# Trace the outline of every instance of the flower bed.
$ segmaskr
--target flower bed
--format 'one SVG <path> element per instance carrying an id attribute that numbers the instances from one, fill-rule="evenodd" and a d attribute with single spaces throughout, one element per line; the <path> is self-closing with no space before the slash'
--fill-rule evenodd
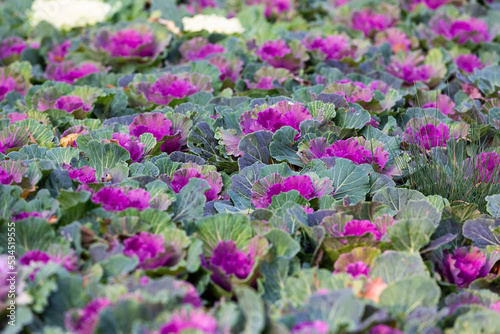
<path id="1" fill-rule="evenodd" d="M 491 1 L 408 0 L 400 1 L 298 0 L 138 0 L 37 0 L 0 2 L 0 325 L 8 333 L 358 333 L 367 334 L 430 333 L 497 333 L 500 326 L 500 130 L 500 5 Z"/>

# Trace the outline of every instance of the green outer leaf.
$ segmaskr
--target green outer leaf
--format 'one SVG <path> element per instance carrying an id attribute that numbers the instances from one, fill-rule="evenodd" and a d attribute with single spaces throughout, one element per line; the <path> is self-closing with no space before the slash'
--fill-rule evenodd
<path id="1" fill-rule="evenodd" d="M 431 307 L 436 306 L 440 298 L 441 292 L 436 282 L 432 279 L 428 277 L 418 276 L 414 276 L 389 284 L 388 287 L 381 293 L 379 305 L 388 308 L 389 312 L 403 321 L 407 315 L 419 307 Z"/>
<path id="2" fill-rule="evenodd" d="M 69 147 L 64 148 L 62 147 L 56 147 L 46 152 L 46 157 L 52 160 L 58 164 L 64 163 L 69 164 L 73 158 L 77 158 L 79 154 L 79 152 L 77 148 Z"/>
<path id="3" fill-rule="evenodd" d="M 215 138 L 214 132 L 208 123 L 202 122 L 197 124 L 193 127 L 189 133 L 187 140 L 187 145 L 194 153 L 199 155 L 205 159 L 209 159 L 211 157 L 219 155 L 218 142 Z"/>
<path id="4" fill-rule="evenodd" d="M 201 260 L 200 256 L 203 252 L 203 242 L 199 239 L 195 239 L 191 244 L 187 252 L 186 259 L 186 268 L 188 272 L 193 273 L 197 271 L 201 265 Z"/>
<path id="5" fill-rule="evenodd" d="M 122 161 L 126 161 L 130 159 L 130 153 L 124 148 L 114 143 L 109 143 L 105 144 L 96 140 L 91 140 L 83 151 L 86 157 L 88 157 L 89 161 L 88 165 L 96 170 L 96 177 L 99 179 L 105 173 L 106 169 L 110 169 L 114 167 L 117 163 Z"/>
<path id="6" fill-rule="evenodd" d="M 496 218 L 500 218 L 500 193 L 496 195 L 488 196 L 485 198 L 488 204 L 487 205 L 487 209 L 490 214 L 494 217 Z"/>
<path id="7" fill-rule="evenodd" d="M 330 291 L 324 294 L 317 294 L 313 295 L 305 306 L 305 313 L 307 313 L 312 320 L 321 320 L 327 322 L 329 326 L 329 330 L 334 333 L 338 332 L 341 328 L 347 331 L 351 331 L 356 329 L 361 321 L 364 310 L 364 305 L 356 298 L 351 289 L 344 289 L 342 290 Z"/>
<path id="8" fill-rule="evenodd" d="M 431 220 L 433 224 L 437 227 L 441 218 L 441 215 L 433 205 L 426 200 L 420 200 L 416 201 L 411 199 L 404 208 L 396 217 L 396 219 L 427 218 Z"/>
<path id="9" fill-rule="evenodd" d="M 384 111 L 391 108 L 395 105 L 397 101 L 401 99 L 402 97 L 398 91 L 393 89 L 391 89 L 385 94 L 384 95 L 384 99 L 380 101 L 380 106 L 382 110 L 383 111 Z"/>
<path id="10" fill-rule="evenodd" d="M 277 195 L 273 195 L 272 199 L 272 203 L 270 204 L 268 208 L 269 210 L 273 210 L 281 208 L 285 203 L 290 202 L 296 203 L 302 206 L 309 204 L 309 200 L 308 202 L 304 197 L 303 198 L 297 190 L 292 190 L 285 193 L 281 193 Z"/>
<path id="11" fill-rule="evenodd" d="M 90 210 L 91 210 L 98 206 L 89 200 L 91 196 L 90 192 L 84 191 L 78 192 L 62 190 L 58 198 L 62 214 L 59 220 L 59 224 L 64 225 L 68 224 L 85 216 Z"/>
<path id="12" fill-rule="evenodd" d="M 173 174 L 182 164 L 177 162 L 173 162 L 169 157 L 164 157 L 166 158 L 161 158 L 155 161 L 154 163 L 158 168 L 161 175 L 165 174 L 170 176 L 174 175 Z"/>
<path id="13" fill-rule="evenodd" d="M 500 226 L 500 222 L 496 219 L 478 218 L 473 220 L 467 220 L 463 226 L 463 236 L 473 241 L 475 246 L 480 247 L 485 247 L 491 245 L 496 246 L 500 246 L 500 234 L 495 233 L 496 229 Z"/>
<path id="14" fill-rule="evenodd" d="M 29 132 L 33 137 L 38 145 L 42 145 L 42 146 L 46 145 L 52 141 L 54 137 L 52 130 L 47 126 L 36 121 L 32 119 L 27 119 L 22 121 L 16 122 L 16 126 L 24 128 L 27 127 Z"/>
<path id="15" fill-rule="evenodd" d="M 393 246 L 396 250 L 401 251 L 418 252 L 422 246 L 424 246 L 429 240 L 436 228 L 430 219 L 424 218 L 412 218 L 400 220 L 388 229 L 388 234 L 392 241 Z"/>
<path id="16" fill-rule="evenodd" d="M 144 153 L 146 155 L 147 155 L 154 149 L 157 144 L 156 138 L 150 133 L 145 133 L 141 135 L 140 136 L 140 142 L 144 144 L 145 144 Z"/>
<path id="17" fill-rule="evenodd" d="M 15 326 L 7 326 L 2 333 L 5 334 L 14 334 L 18 333 L 26 326 L 32 323 L 34 317 L 29 307 L 23 306 L 16 306 L 16 312 L 15 316 L 16 316 Z M 58 334 L 65 334 L 62 330 Z M 45 330 L 48 328 L 45 326 Z M 43 334 L 47 334 L 45 331 Z"/>
<path id="18" fill-rule="evenodd" d="M 101 128 L 88 134 L 83 135 L 79 135 L 76 140 L 77 147 L 82 151 L 85 151 L 88 147 L 89 143 L 93 140 L 99 141 L 104 140 L 108 140 L 112 139 L 113 131 L 109 128 Z"/>
<path id="19" fill-rule="evenodd" d="M 146 162 L 142 163 L 134 163 L 129 166 L 130 168 L 130 174 L 133 176 L 147 175 L 155 177 L 159 175 L 159 170 L 157 166 L 150 162 Z"/>
<path id="20" fill-rule="evenodd" d="M 316 100 L 318 101 L 313 101 L 306 104 L 305 106 L 313 117 L 318 120 L 328 120 L 334 118 L 336 114 L 335 107 L 335 105 L 331 103 L 325 103 L 322 101 Z M 306 90 L 311 90 L 312 87 L 307 87 Z"/>
<path id="21" fill-rule="evenodd" d="M 500 327 L 500 318 L 497 312 L 490 310 L 471 311 L 461 315 L 455 320 L 453 328 L 446 329 L 445 334 L 479 334 L 477 333 L 486 334 L 497 334 Z"/>
<path id="22" fill-rule="evenodd" d="M 265 234 L 266 239 L 272 244 L 271 254 L 275 257 L 282 257 L 291 260 L 300 250 L 300 244 L 296 241 L 286 232 L 282 230 L 278 229 L 274 229 Z"/>
<path id="23" fill-rule="evenodd" d="M 418 191 L 400 188 L 385 188 L 378 192 L 377 192 L 373 198 L 373 201 L 377 201 L 387 205 L 393 210 L 398 212 L 403 210 L 410 200 L 424 200 L 425 196 Z"/>
<path id="24" fill-rule="evenodd" d="M 11 218 L 13 211 L 20 211 L 26 204 L 25 200 L 20 199 L 20 196 L 23 192 L 21 188 L 17 186 L 13 186 L 3 185 L 0 184 L 0 219 L 8 220 Z M 15 210 L 17 208 L 20 210 Z M 5 244 L 1 245 L 4 246 Z"/>
<path id="25" fill-rule="evenodd" d="M 334 190 L 333 197 L 336 199 L 343 199 L 345 196 L 349 196 L 350 200 L 354 204 L 365 199 L 366 195 L 370 189 L 369 178 L 367 173 L 363 167 L 355 165 L 352 161 L 346 159 L 338 158 L 335 161 L 335 166 L 329 170 L 323 172 L 318 176 L 323 177 L 329 177 L 333 182 Z"/>
<path id="26" fill-rule="evenodd" d="M 16 252 L 18 256 L 22 256 L 26 251 L 33 250 L 45 250 L 52 243 L 57 241 L 56 235 L 54 230 L 52 227 L 45 219 L 30 217 L 28 219 L 16 222 Z M 0 229 L 0 237 L 1 245 L 7 245 L 7 224 L 4 224 Z"/>
<path id="27" fill-rule="evenodd" d="M 206 202 L 206 198 L 204 192 L 209 189 L 209 185 L 204 179 L 192 178 L 187 185 L 183 187 L 176 197 L 176 201 L 172 205 L 174 215 L 172 219 L 174 222 L 179 221 L 184 221 L 197 219 L 203 217 L 203 209 Z"/>
<path id="28" fill-rule="evenodd" d="M 496 130 L 500 129 L 500 108 L 496 107 L 495 107 L 489 110 L 489 122 Z"/>
<path id="29" fill-rule="evenodd" d="M 247 135 L 242 138 L 239 143 L 238 148 L 243 153 L 243 157 L 238 158 L 238 163 L 241 169 L 245 167 L 249 166 L 256 162 L 261 162 L 266 165 L 269 164 L 271 158 L 269 150 L 269 146 L 272 140 L 273 132 L 261 130 Z"/>
<path id="30" fill-rule="evenodd" d="M 296 276 L 288 278 L 282 293 L 284 301 L 290 302 L 293 307 L 302 307 L 309 297 L 311 295 L 321 289 L 336 290 L 346 289 L 347 288 L 352 287 L 355 292 L 361 289 L 363 283 L 359 284 L 353 283 L 352 277 L 348 274 L 340 273 L 333 276 L 331 270 L 319 269 L 313 268 L 311 269 L 304 269 L 298 272 Z"/>
<path id="31" fill-rule="evenodd" d="M 291 234 L 295 234 L 299 226 L 308 226 L 307 220 L 307 216 L 303 208 L 299 204 L 292 202 L 286 202 L 283 206 L 276 211 L 273 216 L 269 222 L 272 226 L 277 228 L 284 229 Z"/>
<path id="32" fill-rule="evenodd" d="M 264 261 L 260 264 L 259 271 L 263 278 L 259 278 L 259 283 L 264 290 L 264 293 L 262 297 L 264 301 L 277 302 L 281 297 L 281 291 L 284 289 L 290 266 L 290 260 L 282 256 L 278 256 L 270 262 Z"/>
<path id="33" fill-rule="evenodd" d="M 239 173 L 232 176 L 230 189 L 228 193 L 234 204 L 238 209 L 243 210 L 248 209 L 253 207 L 253 203 L 251 201 L 253 184 L 261 177 L 259 177 L 261 170 L 264 165 L 257 163 L 251 166 L 243 168 Z"/>
<path id="34" fill-rule="evenodd" d="M 65 313 L 70 309 L 83 307 L 84 295 L 84 289 L 82 289 L 83 279 L 80 275 L 68 275 L 70 274 L 63 275 L 61 274 L 57 282 L 57 291 L 52 294 L 49 298 L 49 304 L 43 315 L 47 325 L 56 325 L 60 327 L 64 327 Z"/>
<path id="35" fill-rule="evenodd" d="M 247 334 L 260 333 L 264 328 L 266 322 L 266 318 L 264 304 L 260 297 L 251 287 L 241 286 L 234 289 L 238 300 L 238 303 L 245 317 L 245 327 L 243 333 Z"/>
<path id="36" fill-rule="evenodd" d="M 371 118 L 369 113 L 360 106 L 356 104 L 349 103 L 350 107 L 348 108 L 338 110 L 336 114 L 335 120 L 335 124 L 340 127 L 346 129 L 362 129 Z"/>
<path id="37" fill-rule="evenodd" d="M 386 251 L 375 258 L 372 264 L 372 269 L 370 272 L 370 277 L 380 277 L 385 283 L 389 284 L 409 277 L 418 276 L 429 277 L 429 274 L 425 265 L 421 257 L 418 253 L 401 252 L 391 251 Z"/>
<path id="38" fill-rule="evenodd" d="M 270 146 L 270 153 L 272 157 L 278 161 L 286 161 L 294 165 L 298 166 L 303 167 L 304 165 L 297 153 L 297 144 L 294 140 L 294 138 L 299 132 L 291 127 L 285 126 L 279 130 L 275 132 L 272 138 L 273 140 Z"/>
<path id="39" fill-rule="evenodd" d="M 220 213 L 212 216 L 208 216 L 198 220 L 196 230 L 204 244 L 203 250 L 206 256 L 211 256 L 213 250 L 217 245 L 219 241 L 226 240 L 233 240 L 238 248 L 241 249 L 249 244 L 253 234 L 249 219 L 247 216 L 239 214 L 224 213 Z"/>
<path id="40" fill-rule="evenodd" d="M 104 271 L 103 276 L 106 280 L 106 278 L 114 277 L 126 274 L 132 271 L 136 268 L 139 263 L 139 260 L 137 256 L 129 257 L 122 254 L 115 254 L 104 260 L 99 262 L 102 267 Z"/>
<path id="41" fill-rule="evenodd" d="M 268 175 L 278 173 L 281 177 L 285 178 L 293 175 L 297 175 L 298 173 L 292 171 L 289 165 L 288 164 L 283 162 L 284 163 L 268 165 L 263 165 L 261 169 L 260 168 L 260 173 L 258 179 L 262 179 Z"/>
<path id="42" fill-rule="evenodd" d="M 18 159 L 23 160 L 33 160 L 37 159 L 39 160 L 44 159 L 47 149 L 46 147 L 40 147 L 36 144 L 26 146 L 22 147 L 19 151 L 19 155 Z"/>

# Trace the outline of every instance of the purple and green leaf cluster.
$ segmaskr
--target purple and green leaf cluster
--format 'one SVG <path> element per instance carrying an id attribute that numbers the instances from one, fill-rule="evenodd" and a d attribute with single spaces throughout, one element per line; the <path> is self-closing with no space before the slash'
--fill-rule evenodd
<path id="1" fill-rule="evenodd" d="M 392 0 L 388 1 L 316 0 L 161 0 L 91 0 L 111 5 L 107 17 L 85 27 L 57 29 L 49 20 L 30 25 L 37 8 L 29 1 L 0 1 L 0 319 L 0 328 L 9 333 L 187 333 L 396 334 L 407 333 L 448 334 L 499 333 L 500 318 L 500 4 L 486 0 Z M 16 328 L 8 325 L 11 300 L 16 304 Z M 11 298 L 10 274 L 13 262 L 16 270 L 15 298 Z"/>

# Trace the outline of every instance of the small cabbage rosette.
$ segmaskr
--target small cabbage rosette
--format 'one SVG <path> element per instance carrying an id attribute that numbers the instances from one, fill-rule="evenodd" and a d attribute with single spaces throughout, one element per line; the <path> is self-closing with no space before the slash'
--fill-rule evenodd
<path id="1" fill-rule="evenodd" d="M 295 103 L 288 101 L 281 101 L 270 107 L 266 104 L 257 106 L 252 110 L 246 111 L 240 116 L 240 122 L 241 134 L 233 129 L 224 129 L 220 128 L 216 136 L 220 139 L 220 143 L 225 146 L 227 155 L 241 156 L 244 154 L 238 148 L 239 141 L 246 135 L 258 131 L 263 130 L 275 132 L 285 126 L 290 126 L 299 132 L 294 139 L 297 140 L 300 138 L 300 124 L 304 120 L 313 118 L 309 112 L 302 103 Z"/>
<path id="2" fill-rule="evenodd" d="M 275 132 L 285 126 L 290 126 L 299 132 L 295 140 L 300 138 L 300 125 L 304 120 L 313 119 L 308 109 L 301 103 L 296 103 L 284 100 L 286 101 L 281 101 L 270 107 L 267 105 L 256 106 L 253 110 L 244 112 L 240 117 L 240 126 L 243 134 L 246 135 L 257 131 L 264 130 Z"/>
<path id="3" fill-rule="evenodd" d="M 256 208 L 262 208 L 267 209 L 272 202 L 273 196 L 292 191 L 297 191 L 301 196 L 307 200 L 310 200 L 314 198 L 320 198 L 324 195 L 330 194 L 334 191 L 332 181 L 325 177 L 320 179 L 316 174 L 312 173 L 304 175 L 294 175 L 287 177 L 283 177 L 275 173 L 266 176 L 253 184 L 252 191 L 252 202 Z"/>
<path id="4" fill-rule="evenodd" d="M 500 314 L 500 302 L 495 294 L 491 294 L 489 290 L 481 290 L 463 289 L 451 294 L 446 297 L 444 301 L 446 307 L 450 310 L 449 314 L 457 314 L 463 310 L 475 305 L 478 306 L 482 306 L 489 309 L 494 310 Z"/>
<path id="5" fill-rule="evenodd" d="M 212 271 L 211 279 L 213 283 L 227 291 L 231 291 L 233 284 L 253 284 L 257 274 L 261 259 L 268 252 L 269 244 L 267 240 L 261 236 L 255 236 L 243 245 L 232 240 L 219 240 L 213 249 L 203 255 L 202 260 L 202 265 Z"/>
<path id="6" fill-rule="evenodd" d="M 224 55 L 216 54 L 218 55 L 211 56 L 208 60 L 210 64 L 217 67 L 221 73 L 219 77 L 220 81 L 224 83 L 224 81 L 235 83 L 240 79 L 244 64 L 242 60 L 236 56 L 231 54 L 229 55 Z"/>
<path id="7" fill-rule="evenodd" d="M 500 252 L 497 251 L 485 252 L 474 246 L 470 247 L 460 247 L 454 250 L 444 249 L 440 257 L 436 255 L 434 259 L 438 272 L 443 276 L 443 279 L 452 284 L 456 284 L 460 289 L 469 287 L 469 286 L 475 279 L 487 277 L 494 278 L 498 275 L 494 273 L 490 273 L 493 267 L 500 259 Z"/>
<path id="8" fill-rule="evenodd" d="M 151 196 L 150 193 L 143 189 L 132 189 L 128 187 L 122 187 L 124 188 L 108 186 L 102 188 L 92 196 L 91 201 L 97 204 L 102 204 L 102 208 L 107 211 L 121 211 L 132 208 L 142 211 L 150 207 Z"/>
<path id="9" fill-rule="evenodd" d="M 7 94 L 11 92 L 15 92 L 23 96 L 25 96 L 31 86 L 30 82 L 31 74 L 31 65 L 27 62 L 15 62 L 6 67 L 0 67 L 0 102 L 4 100 Z"/>
<path id="10" fill-rule="evenodd" d="M 26 49 L 27 45 L 25 41 L 22 38 L 15 36 L 4 38 L 4 39 L 0 41 L 0 61 L 4 64 L 9 64 L 14 62 L 20 60 L 22 52 Z"/>
<path id="11" fill-rule="evenodd" d="M 165 324 L 161 326 L 157 334 L 180 334 L 186 332 L 193 332 L 207 334 L 215 334 L 219 333 L 217 320 L 213 315 L 206 313 L 203 309 L 192 308 L 188 309 L 184 308 L 175 310 L 172 313 Z"/>
<path id="12" fill-rule="evenodd" d="M 408 52 L 413 48 L 413 44 L 411 39 L 401 30 L 393 27 L 383 31 L 379 31 L 375 36 L 375 40 L 374 45 L 376 46 L 380 46 L 386 43 L 388 43 L 391 47 L 392 50 L 396 55 L 399 51 Z"/>
<path id="13" fill-rule="evenodd" d="M 276 68 L 267 66 L 263 66 L 256 71 L 254 75 L 253 81 L 245 79 L 246 84 L 249 89 L 270 90 L 277 88 L 272 84 L 276 80 L 279 84 L 283 84 L 286 80 L 294 78 L 293 74 L 288 70 L 283 68 Z"/>
<path id="14" fill-rule="evenodd" d="M 450 138 L 454 138 L 456 140 L 467 137 L 469 126 L 468 124 L 462 122 L 460 123 L 456 122 L 449 125 L 446 124 L 433 117 L 428 116 L 424 118 L 416 117 L 407 122 L 405 133 L 403 134 L 404 140 L 407 144 L 415 145 L 426 150 L 429 150 L 435 147 L 446 147 L 446 143 Z"/>
<path id="15" fill-rule="evenodd" d="M 226 53 L 226 49 L 222 45 L 218 44 L 213 44 L 209 42 L 207 38 L 201 37 L 195 37 L 190 40 L 184 41 L 180 47 L 179 46 L 179 51 L 183 58 L 186 62 L 192 61 L 201 60 L 213 55 Z"/>
<path id="16" fill-rule="evenodd" d="M 219 128 L 216 136 L 224 146 L 228 155 L 239 156 L 243 156 L 242 152 L 238 150 L 239 141 L 246 135 L 258 131 L 263 130 L 275 132 L 285 126 L 290 126 L 299 132 L 294 139 L 297 140 L 300 138 L 300 129 L 299 127 L 301 122 L 308 119 L 313 119 L 308 109 L 306 109 L 302 103 L 294 103 L 286 100 L 281 101 L 270 107 L 266 104 L 257 106 L 252 110 L 244 112 L 240 117 L 240 122 L 241 134 L 234 129 L 227 129 Z"/>
<path id="17" fill-rule="evenodd" d="M 326 161 L 330 158 L 342 158 L 350 160 L 356 165 L 365 164 L 369 164 L 373 166 L 375 171 L 385 174 L 390 174 L 395 171 L 387 164 L 389 160 L 389 152 L 385 150 L 384 144 L 376 139 L 367 140 L 363 137 L 352 137 L 345 140 L 338 140 L 330 144 L 326 138 L 321 137 L 311 140 L 308 144 L 303 143 L 300 148 L 298 154 L 304 163 L 308 163 L 314 159 L 320 159 Z"/>
<path id="18" fill-rule="evenodd" d="M 23 161 L 17 160 L 4 160 L 0 162 L 0 184 L 7 185 L 16 185 L 20 187 L 26 191 L 35 191 L 34 187 L 42 177 L 41 173 L 37 167 L 35 163 L 27 164 Z"/>
<path id="19" fill-rule="evenodd" d="M 77 119 L 84 119 L 93 109 L 93 105 L 98 99 L 98 98 L 106 94 L 101 89 L 87 86 L 83 86 L 73 87 L 67 84 L 61 83 L 49 83 L 46 87 L 41 86 L 31 90 L 27 96 L 27 101 L 31 100 L 27 103 L 27 107 L 34 109 L 40 112 L 44 112 L 50 109 L 62 110 L 71 115 Z"/>
<path id="20" fill-rule="evenodd" d="M 375 9 L 366 7 L 359 10 L 352 11 L 350 25 L 352 29 L 363 32 L 366 37 L 373 37 L 377 32 L 386 30 L 394 26 L 398 22 L 400 15 L 400 11 L 399 7 L 387 3 L 383 3 Z"/>
<path id="21" fill-rule="evenodd" d="M 74 272 L 78 270 L 78 258 L 72 248 L 57 244 L 53 244 L 48 247 L 46 252 L 39 250 L 30 250 L 23 254 L 19 259 L 20 264 L 25 267 L 29 267 L 30 273 L 30 279 L 33 281 L 41 267 L 45 266 L 48 263 L 56 263 L 69 272 Z"/>
<path id="22" fill-rule="evenodd" d="M 192 162 L 182 164 L 180 169 L 174 171 L 172 175 L 160 175 L 160 179 L 168 184 L 175 193 L 179 193 L 189 182 L 190 179 L 194 178 L 206 180 L 209 186 L 209 188 L 204 193 L 207 202 L 220 199 L 223 186 L 222 176 L 216 171 L 216 167 L 211 165 L 206 165 L 200 166 Z"/>
<path id="23" fill-rule="evenodd" d="M 266 18 L 274 18 L 282 16 L 287 15 L 294 11 L 294 0 L 246 0 L 246 5 L 265 5 L 264 14 Z"/>
<path id="24" fill-rule="evenodd" d="M 325 87 L 322 93 L 329 94 L 337 94 L 343 96 L 347 102 L 357 103 L 361 105 L 364 102 L 370 102 L 374 97 L 374 93 L 372 89 L 360 82 L 352 82 L 348 79 L 332 83 Z"/>
<path id="25" fill-rule="evenodd" d="M 346 102 L 356 103 L 363 107 L 366 110 L 376 113 L 380 113 L 389 109 L 392 108 L 397 101 L 394 99 L 390 100 L 386 100 L 386 95 L 394 95 L 394 90 L 386 83 L 380 80 L 375 80 L 365 84 L 365 83 L 357 81 L 352 82 L 350 79 L 345 79 L 340 81 L 334 82 L 326 86 L 322 93 L 329 94 L 337 94 L 343 96 Z"/>
<path id="26" fill-rule="evenodd" d="M 48 63 L 61 63 L 65 61 L 67 57 L 72 46 L 72 44 L 70 40 L 65 40 L 65 41 L 61 43 L 57 43 L 53 44 L 51 48 L 48 52 L 47 55 L 47 59 Z"/>
<path id="27" fill-rule="evenodd" d="M 182 150 L 185 146 L 187 142 L 187 137 L 191 128 L 192 122 L 188 117 L 178 113 L 169 113 L 166 115 L 159 112 L 142 113 L 135 117 L 131 124 L 129 126 L 129 134 L 138 138 L 145 133 L 151 133 L 155 138 L 157 142 L 164 141 L 160 147 L 161 151 L 169 154 L 173 152 Z M 122 145 L 126 149 L 128 148 Z"/>
<path id="28" fill-rule="evenodd" d="M 89 134 L 88 128 L 86 126 L 82 125 L 76 125 L 69 128 L 63 132 L 59 141 L 61 147 L 77 147 L 76 140 L 78 136 L 82 135 Z"/>
<path id="29" fill-rule="evenodd" d="M 441 51 L 434 49 L 425 58 L 419 51 L 409 52 L 399 52 L 391 57 L 389 64 L 386 67 L 386 71 L 390 74 L 404 81 L 405 86 L 412 86 L 417 82 L 421 82 L 433 87 L 437 85 L 444 77 L 446 75 L 447 71 L 444 61 L 435 62 L 436 59 L 440 60 L 439 55 L 442 59 Z M 432 58 L 433 55 L 437 57 Z"/>
<path id="30" fill-rule="evenodd" d="M 458 69 L 464 71 L 464 72 L 469 74 L 473 73 L 476 68 L 481 70 L 484 66 L 482 62 L 476 55 L 472 54 L 463 54 L 461 55 L 460 55 L 455 59 Z"/>
<path id="31" fill-rule="evenodd" d="M 144 157 L 148 152 L 145 151 L 146 147 L 145 143 L 141 142 L 139 136 L 137 137 L 131 136 L 127 134 L 118 132 L 113 134 L 112 139 L 118 141 L 118 144 L 129 152 L 132 163 L 141 162 L 143 161 Z"/>
<path id="32" fill-rule="evenodd" d="M 456 115 L 454 108 L 455 108 L 455 104 L 449 96 L 442 94 L 438 91 L 428 91 L 418 90 L 415 100 L 410 102 L 411 105 L 417 105 L 424 109 L 430 108 L 431 109 L 437 110 L 444 115 L 454 120 L 459 120 L 459 116 Z"/>
<path id="33" fill-rule="evenodd" d="M 135 24 L 120 25 L 113 27 L 107 27 L 100 29 L 93 34 L 87 37 L 85 41 L 89 44 L 90 50 L 89 55 L 102 63 L 112 65 L 121 65 L 127 63 L 150 64 L 154 62 L 167 47 L 171 39 L 171 35 L 163 25 L 152 23 L 144 24 L 140 22 Z"/>
<path id="34" fill-rule="evenodd" d="M 494 34 L 490 33 L 488 25 L 485 21 L 472 17 L 468 19 L 455 19 L 441 11 L 440 13 L 433 16 L 429 23 L 430 28 L 435 35 L 440 35 L 449 40 L 453 40 L 460 44 L 464 44 L 467 42 L 471 42 L 475 44 L 483 42 L 489 42 L 494 36 Z"/>
<path id="35" fill-rule="evenodd" d="M 174 267 L 183 259 L 186 253 L 185 249 L 189 244 L 189 239 L 183 231 L 171 228 L 165 230 L 160 234 L 156 234 L 143 231 L 128 238 L 123 241 L 123 255 L 130 257 L 136 257 L 138 260 L 138 268 L 146 270 L 155 270 L 162 267 Z"/>
<path id="36" fill-rule="evenodd" d="M 146 107 L 150 108 L 159 105 L 177 105 L 183 102 L 185 98 L 198 92 L 213 92 L 212 81 L 211 77 L 207 75 L 202 75 L 198 73 L 177 73 L 179 74 L 166 73 L 159 77 L 151 75 L 136 75 L 133 80 L 125 91 L 129 99 L 129 103 L 134 107 Z"/>
<path id="37" fill-rule="evenodd" d="M 98 325 L 99 319 L 99 314 L 107 308 L 112 307 L 113 303 L 109 299 L 105 298 L 96 298 L 91 301 L 82 309 L 71 309 L 65 313 L 65 328 L 72 333 L 79 334 L 84 334 L 93 333 Z"/>
<path id="38" fill-rule="evenodd" d="M 383 215 L 372 220 L 374 221 L 353 219 L 353 216 L 338 213 L 323 218 L 320 225 L 323 226 L 328 233 L 335 241 L 345 245 L 350 243 L 353 239 L 355 243 L 359 240 L 364 240 L 364 242 L 375 244 L 382 240 L 386 240 L 385 236 L 388 228 L 396 223 L 396 220 L 392 217 L 388 215 Z"/>
<path id="39" fill-rule="evenodd" d="M 62 62 L 49 63 L 46 68 L 45 75 L 47 79 L 52 80 L 59 82 L 63 82 L 69 84 L 73 84 L 77 80 L 81 78 L 85 77 L 91 74 L 96 73 L 105 72 L 105 68 L 101 65 L 97 63 L 91 62 L 82 62 L 76 63 L 71 60 L 66 60 Z"/>
<path id="40" fill-rule="evenodd" d="M 69 178 L 82 184 L 84 184 L 97 183 L 98 181 L 96 177 L 96 170 L 89 166 L 83 166 L 80 168 L 75 168 L 70 165 L 64 164 L 64 162 L 62 168 L 69 171 L 68 172 Z"/>
<path id="41" fill-rule="evenodd" d="M 357 60 L 367 51 L 370 46 L 369 41 L 363 40 L 352 40 L 347 34 L 341 34 L 337 35 L 331 35 L 324 37 L 314 35 L 310 35 L 301 40 L 302 44 L 312 53 L 313 57 L 322 60 L 335 60 L 339 61 L 344 60 Z"/>
<path id="42" fill-rule="evenodd" d="M 362 277 L 363 276 L 368 278 L 371 267 L 375 258 L 381 253 L 379 249 L 372 247 L 357 247 L 348 253 L 344 253 L 340 254 L 334 265 L 334 270 L 333 274 L 343 273 L 347 273 L 354 278 Z"/>
<path id="43" fill-rule="evenodd" d="M 264 62 L 276 68 L 283 68 L 293 72 L 305 67 L 305 62 L 309 60 L 309 56 L 306 48 L 300 41 L 294 40 L 287 42 L 281 39 L 279 40 L 272 40 L 264 42 L 256 51 L 256 55 Z"/>

